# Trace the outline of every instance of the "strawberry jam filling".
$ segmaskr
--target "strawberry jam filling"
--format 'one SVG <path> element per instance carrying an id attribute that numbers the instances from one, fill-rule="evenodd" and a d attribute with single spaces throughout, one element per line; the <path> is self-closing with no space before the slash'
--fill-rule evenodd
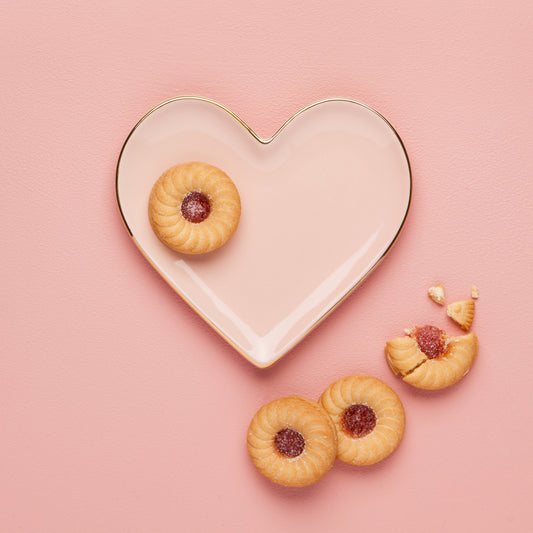
<path id="1" fill-rule="evenodd" d="M 183 217 L 188 221 L 192 223 L 199 223 L 205 220 L 210 215 L 211 207 L 208 197 L 201 192 L 195 191 L 187 194 L 183 199 L 181 206 L 181 212 Z"/>
<path id="2" fill-rule="evenodd" d="M 428 325 L 414 329 L 414 336 L 420 349 L 430 360 L 441 356 L 446 352 L 446 343 L 444 337 L 443 338 L 444 332 L 435 326 Z"/>
<path id="3" fill-rule="evenodd" d="M 360 438 L 365 436 L 372 432 L 376 424 L 376 416 L 373 410 L 369 406 L 362 404 L 354 404 L 345 409 L 342 418 L 342 429 L 353 438 Z"/>
<path id="4" fill-rule="evenodd" d="M 279 453 L 286 457 L 293 458 L 298 456 L 303 452 L 305 445 L 305 441 L 302 435 L 298 432 L 290 428 L 286 428 L 281 430 L 275 435 L 274 440 L 275 446 Z"/>

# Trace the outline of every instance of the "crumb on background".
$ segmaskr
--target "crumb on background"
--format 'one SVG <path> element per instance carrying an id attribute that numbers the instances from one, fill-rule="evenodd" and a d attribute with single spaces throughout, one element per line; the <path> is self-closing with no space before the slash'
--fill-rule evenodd
<path id="1" fill-rule="evenodd" d="M 472 299 L 478 299 L 479 297 L 479 290 L 477 286 L 476 285 L 472 285 L 471 291 L 471 295 Z"/>
<path id="2" fill-rule="evenodd" d="M 445 299 L 444 288 L 441 282 L 438 285 L 430 287 L 428 290 L 428 295 L 432 300 L 440 305 L 444 305 L 445 303 Z"/>

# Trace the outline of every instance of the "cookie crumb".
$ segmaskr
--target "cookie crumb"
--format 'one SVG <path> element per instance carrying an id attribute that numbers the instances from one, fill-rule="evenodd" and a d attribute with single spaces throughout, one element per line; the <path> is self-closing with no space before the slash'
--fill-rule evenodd
<path id="1" fill-rule="evenodd" d="M 471 298 L 474 299 L 478 299 L 479 297 L 479 290 L 477 286 L 476 285 L 472 285 L 471 292 Z"/>
<path id="2" fill-rule="evenodd" d="M 428 294 L 429 298 L 435 302 L 440 305 L 444 305 L 445 303 L 445 299 L 444 288 L 441 282 L 438 285 L 430 287 L 428 290 Z"/>
<path id="3" fill-rule="evenodd" d="M 455 321 L 462 329 L 467 330 L 469 329 L 472 323 L 474 317 L 475 307 L 475 303 L 473 299 L 455 302 L 451 303 L 447 308 L 447 315 Z"/>

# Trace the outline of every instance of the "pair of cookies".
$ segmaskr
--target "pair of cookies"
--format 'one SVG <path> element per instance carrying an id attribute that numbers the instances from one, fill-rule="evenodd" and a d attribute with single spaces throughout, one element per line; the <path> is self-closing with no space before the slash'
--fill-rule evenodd
<path id="1" fill-rule="evenodd" d="M 249 427 L 247 441 L 248 451 L 254 464 L 261 473 L 273 482 L 287 486 L 307 486 L 321 479 L 331 468 L 336 458 L 354 465 L 370 465 L 381 461 L 397 448 L 403 436 L 405 424 L 405 414 L 402 403 L 394 391 L 379 379 L 370 376 L 356 375 L 341 378 L 329 386 L 317 402 L 296 396 L 287 397 L 275 400 L 261 407 L 253 418 Z"/>
<path id="2" fill-rule="evenodd" d="M 203 254 L 214 250 L 225 244 L 236 231 L 240 218 L 241 211 L 240 196 L 234 183 L 223 171 L 211 165 L 200 162 L 189 162 L 174 166 L 163 173 L 153 186 L 149 200 L 148 211 L 150 223 L 154 232 L 161 242 L 174 251 L 187 254 Z"/>

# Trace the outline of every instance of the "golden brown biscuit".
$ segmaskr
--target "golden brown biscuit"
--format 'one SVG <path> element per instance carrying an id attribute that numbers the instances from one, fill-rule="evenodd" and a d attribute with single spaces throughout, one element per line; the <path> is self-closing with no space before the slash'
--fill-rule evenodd
<path id="1" fill-rule="evenodd" d="M 474 333 L 457 337 L 449 337 L 445 332 L 434 326 L 428 325 L 411 329 L 409 335 L 392 339 L 386 343 L 385 352 L 390 368 L 406 382 L 418 388 L 432 390 L 441 389 L 452 385 L 464 377 L 474 363 L 478 349 L 478 339 Z"/>
<path id="2" fill-rule="evenodd" d="M 356 375 L 344 377 L 331 384 L 322 395 L 319 402 L 326 410 L 332 419 L 337 429 L 338 445 L 337 457 L 344 462 L 356 465 L 369 465 L 379 462 L 389 455 L 397 448 L 403 437 L 405 425 L 405 415 L 402 403 L 396 393 L 379 379 L 368 376 Z"/>
<path id="3" fill-rule="evenodd" d="M 241 209 L 239 193 L 231 179 L 221 170 L 205 163 L 197 162 L 190 162 L 170 167 L 155 183 L 151 191 L 148 210 L 151 226 L 157 236 L 166 246 L 178 252 L 189 254 L 199 254 L 211 251 L 225 244 L 235 231 L 239 222 Z"/>
<path id="4" fill-rule="evenodd" d="M 475 303 L 473 299 L 455 302 L 448 305 L 447 310 L 447 315 L 460 325 L 461 329 L 468 330 L 472 323 L 474 317 L 475 309 Z"/>
<path id="5" fill-rule="evenodd" d="M 296 396 L 291 396 L 272 401 L 260 408 L 253 418 L 249 427 L 247 441 L 248 452 L 259 472 L 272 481 L 285 486 L 298 487 L 307 486 L 321 479 L 331 468 L 335 459 L 337 448 L 337 435 L 333 423 L 323 408 L 316 402 Z"/>

